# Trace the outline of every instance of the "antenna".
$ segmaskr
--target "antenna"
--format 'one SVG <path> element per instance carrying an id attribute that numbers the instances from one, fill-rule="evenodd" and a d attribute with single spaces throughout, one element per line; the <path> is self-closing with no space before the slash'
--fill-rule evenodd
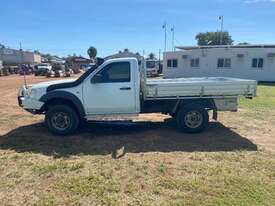
<path id="1" fill-rule="evenodd" d="M 27 87 L 27 83 L 26 78 L 25 69 L 23 69 L 23 54 L 22 45 L 20 41 L 20 54 L 21 58 L 20 65 L 21 70 L 23 70 L 24 78 L 24 83 L 25 87 Z"/>

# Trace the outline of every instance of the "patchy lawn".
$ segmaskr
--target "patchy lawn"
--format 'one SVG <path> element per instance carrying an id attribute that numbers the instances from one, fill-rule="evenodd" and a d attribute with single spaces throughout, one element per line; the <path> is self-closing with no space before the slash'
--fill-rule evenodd
<path id="1" fill-rule="evenodd" d="M 30 115 L 17 106 L 16 98 L 17 90 L 22 81 L 21 76 L 0 77 L 0 89 L 2 97 L 0 101 L 0 197 L 1 205 L 210 205 L 275 205 L 275 86 L 271 84 L 260 85 L 258 91 L 258 97 L 253 100 L 241 99 L 239 113 L 220 113 L 220 122 L 212 122 L 205 133 L 193 135 L 180 133 L 175 128 L 175 123 L 170 117 L 158 114 L 142 115 L 133 122 L 103 122 L 91 123 L 76 135 L 65 137 L 59 137 L 49 134 L 43 124 L 43 117 Z M 48 80 L 42 77 L 28 77 L 28 82 L 36 82 Z"/>

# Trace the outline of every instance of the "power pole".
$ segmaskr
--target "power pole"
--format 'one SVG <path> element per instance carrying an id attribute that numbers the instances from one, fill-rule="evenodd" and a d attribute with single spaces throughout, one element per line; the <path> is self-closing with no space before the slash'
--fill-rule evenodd
<path id="1" fill-rule="evenodd" d="M 166 22 L 165 22 L 162 28 L 164 29 L 164 52 L 166 52 L 167 44 L 167 26 Z"/>
<path id="2" fill-rule="evenodd" d="M 219 20 L 221 21 L 221 25 L 220 36 L 220 45 L 224 44 L 223 43 L 223 31 L 224 17 L 223 16 L 219 16 Z"/>
<path id="3" fill-rule="evenodd" d="M 171 29 L 172 35 L 172 51 L 175 51 L 174 40 L 174 36 L 175 30 L 174 25 Z"/>
<path id="4" fill-rule="evenodd" d="M 23 70 L 24 77 L 24 84 L 26 88 L 27 86 L 26 76 L 25 71 L 26 73 L 25 69 L 23 69 L 23 54 L 22 45 L 20 41 L 20 58 L 21 56 L 20 65 L 20 69 Z"/>
<path id="5" fill-rule="evenodd" d="M 160 69 L 161 65 L 160 67 L 161 63 L 161 49 L 159 49 L 159 69 L 157 70 L 161 70 Z"/>

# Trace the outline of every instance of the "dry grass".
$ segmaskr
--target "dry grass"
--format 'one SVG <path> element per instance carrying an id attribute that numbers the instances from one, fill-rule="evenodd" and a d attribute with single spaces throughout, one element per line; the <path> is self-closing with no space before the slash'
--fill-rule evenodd
<path id="1" fill-rule="evenodd" d="M 174 123 L 169 117 L 158 114 L 150 115 L 141 115 L 135 122 L 105 123 L 99 122 L 90 124 L 77 135 L 66 137 L 56 137 L 48 133 L 42 122 L 43 118 L 39 116 L 33 116 L 25 112 L 17 106 L 16 99 L 17 89 L 22 82 L 20 77 L 13 76 L 0 78 L 0 89 L 1 93 L 0 108 L 0 195 L 1 205 L 248 205 L 275 205 L 275 123 L 274 98 L 275 87 L 271 85 L 264 85 L 259 87 L 259 97 L 254 100 L 241 100 L 240 104 L 241 110 L 237 113 L 221 113 L 219 122 L 211 122 L 209 129 L 203 134 L 191 135 L 180 133 L 175 129 Z M 45 80 L 45 78 L 36 78 L 28 77 L 28 81 L 36 82 Z"/>

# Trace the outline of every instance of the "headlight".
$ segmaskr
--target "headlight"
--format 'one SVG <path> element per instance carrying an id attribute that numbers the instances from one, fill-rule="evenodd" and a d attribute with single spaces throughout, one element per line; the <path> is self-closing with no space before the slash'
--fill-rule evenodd
<path id="1" fill-rule="evenodd" d="M 26 95 L 27 91 L 26 86 L 24 85 L 22 86 L 21 86 L 18 92 L 18 96 L 22 96 L 22 97 Z"/>
<path id="2" fill-rule="evenodd" d="M 29 96 L 29 98 L 32 94 L 32 88 L 33 87 L 29 86 L 27 88 L 27 96 Z"/>

